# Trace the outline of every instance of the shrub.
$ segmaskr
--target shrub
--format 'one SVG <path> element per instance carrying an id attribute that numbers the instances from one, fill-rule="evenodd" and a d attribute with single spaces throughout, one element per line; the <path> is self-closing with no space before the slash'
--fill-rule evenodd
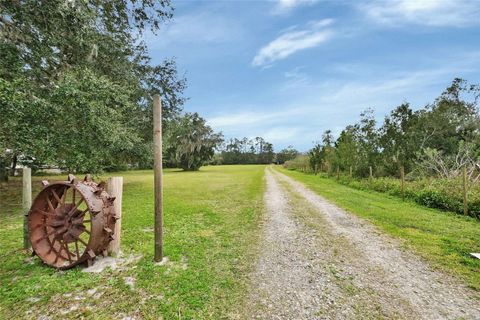
<path id="1" fill-rule="evenodd" d="M 461 179 L 432 179 L 425 178 L 405 182 L 404 197 L 422 205 L 433 208 L 450 211 L 463 214 L 463 191 Z M 344 176 L 340 178 L 340 183 L 359 190 L 371 190 L 388 194 L 394 196 L 402 197 L 400 180 L 393 178 L 357 179 L 352 179 Z M 470 216 L 480 218 L 480 185 L 475 185 L 470 187 L 468 195 L 468 213 Z"/>
<path id="2" fill-rule="evenodd" d="M 290 170 L 296 170 L 304 172 L 309 172 L 311 171 L 309 167 L 309 157 L 305 155 L 299 155 L 294 158 L 294 159 L 287 161 L 283 164 L 284 167 Z"/>

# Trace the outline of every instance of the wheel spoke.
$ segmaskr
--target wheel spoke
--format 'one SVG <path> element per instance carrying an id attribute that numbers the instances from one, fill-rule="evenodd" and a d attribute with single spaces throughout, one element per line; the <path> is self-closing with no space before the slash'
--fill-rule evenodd
<path id="1" fill-rule="evenodd" d="M 75 205 L 70 211 L 67 215 L 69 217 L 71 217 L 76 211 L 79 205 L 82 204 L 82 203 L 84 200 L 82 197 L 81 200 L 76 204 Z"/>
<path id="2" fill-rule="evenodd" d="M 67 257 L 61 255 L 61 251 L 63 250 L 63 246 L 61 242 L 55 238 L 54 238 L 52 242 L 51 241 L 51 246 L 47 254 L 51 253 L 52 251 L 58 256 L 56 257 L 61 257 L 62 259 L 67 260 Z M 55 242 L 57 242 L 58 241 L 60 245 L 60 250 L 57 251 L 54 247 Z"/>
<path id="3" fill-rule="evenodd" d="M 65 203 L 67 196 L 69 188 L 65 188 L 61 198 L 61 203 L 64 204 L 65 204 Z"/>
<path id="4" fill-rule="evenodd" d="M 60 198 L 56 192 L 54 192 L 56 191 L 52 189 L 52 191 L 51 189 L 52 195 L 53 195 L 57 202 L 57 207 L 58 205 L 58 204 L 62 203 Z"/>
<path id="5" fill-rule="evenodd" d="M 88 244 L 79 237 L 78 240 L 87 247 L 88 247 Z"/>
<path id="6" fill-rule="evenodd" d="M 54 217 L 55 215 L 53 213 L 47 212 L 44 211 L 39 209 L 35 209 L 36 212 L 38 212 L 47 217 Z"/>
<path id="7" fill-rule="evenodd" d="M 78 214 L 73 217 L 77 218 L 80 218 L 85 215 L 85 213 L 89 211 L 89 210 L 88 206 L 84 211 L 82 211 Z"/>
<path id="8" fill-rule="evenodd" d="M 53 213 L 55 210 L 55 208 L 54 208 L 52 203 L 49 196 L 48 198 L 47 196 L 47 202 L 51 212 Z"/>
<path id="9" fill-rule="evenodd" d="M 48 254 L 52 252 L 53 250 L 54 252 L 54 245 L 57 240 L 55 237 L 52 242 L 50 244 L 50 248 L 48 252 L 46 253 Z"/>
<path id="10" fill-rule="evenodd" d="M 65 251 L 66 251 L 69 262 L 71 263 L 74 261 L 71 259 L 71 255 L 70 252 L 68 248 L 68 246 L 66 242 L 61 243 L 63 242 L 60 243 L 62 244 Z"/>
<path id="11" fill-rule="evenodd" d="M 42 237 L 36 240 L 35 243 L 39 243 L 39 242 L 48 238 L 53 234 L 55 233 L 55 230 L 52 230 Z"/>
<path id="12" fill-rule="evenodd" d="M 43 226 L 43 224 L 39 224 L 37 225 L 34 227 L 33 227 L 31 231 L 34 231 L 39 228 Z"/>
<path id="13" fill-rule="evenodd" d="M 75 244 L 75 246 L 77 261 L 80 257 L 78 245 L 78 241 L 76 239 Z"/>
<path id="14" fill-rule="evenodd" d="M 60 256 L 60 254 L 56 252 L 54 253 L 56 253 L 56 257 L 53 263 L 54 264 L 56 264 Z"/>

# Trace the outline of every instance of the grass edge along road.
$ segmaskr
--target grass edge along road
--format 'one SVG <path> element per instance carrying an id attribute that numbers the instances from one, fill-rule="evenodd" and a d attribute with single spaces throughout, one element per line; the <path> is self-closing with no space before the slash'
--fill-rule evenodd
<path id="1" fill-rule="evenodd" d="M 157 319 L 193 318 L 198 319 L 239 318 L 248 284 L 247 278 L 254 263 L 261 216 L 265 166 L 261 165 L 243 166 L 214 166 L 204 167 L 198 172 L 184 172 L 177 170 L 166 170 L 164 180 L 165 189 L 164 218 L 165 254 L 171 260 L 164 266 L 155 266 L 153 260 L 153 171 L 131 171 L 105 174 L 105 178 L 111 176 L 124 176 L 122 238 L 122 249 L 124 256 L 142 255 L 139 261 L 115 270 L 109 270 L 99 274 L 86 274 L 79 268 L 66 271 L 58 271 L 43 265 L 37 257 L 31 259 L 22 249 L 21 183 L 18 178 L 13 179 L 11 185 L 17 188 L 0 191 L 0 255 L 2 259 L 0 266 L 0 318 L 38 318 L 43 315 L 56 319 L 70 318 L 119 319 L 129 316 L 134 318 Z M 35 176 L 34 181 L 34 195 L 38 193 L 40 180 L 46 177 Z M 62 180 L 63 176 L 48 177 L 51 181 Z"/>
<path id="2" fill-rule="evenodd" d="M 342 208 L 356 215 L 369 221 L 388 234 L 402 240 L 405 247 L 412 250 L 426 260 L 434 267 L 454 275 L 462 279 L 473 289 L 480 290 L 480 261 L 470 256 L 469 252 L 480 252 L 480 223 L 473 218 L 463 216 L 456 214 L 428 208 L 384 194 L 373 191 L 366 191 L 354 189 L 338 183 L 334 179 L 320 177 L 286 169 L 279 166 L 274 166 L 275 169 L 301 182 L 313 191 Z"/>

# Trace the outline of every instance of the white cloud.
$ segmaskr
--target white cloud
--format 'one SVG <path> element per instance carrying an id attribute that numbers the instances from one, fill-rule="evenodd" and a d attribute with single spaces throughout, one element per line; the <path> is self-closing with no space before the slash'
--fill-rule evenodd
<path id="1" fill-rule="evenodd" d="M 390 1 L 377 1 L 370 3 L 360 5 L 361 10 L 365 12 L 369 18 L 378 23 L 394 26 L 405 24 L 427 25 L 436 27 L 445 26 L 462 27 L 480 24 L 480 2 L 473 0 L 392 0 Z"/>
<path id="2" fill-rule="evenodd" d="M 300 6 L 311 5 L 317 2 L 319 0 L 278 0 L 276 1 L 276 5 L 271 13 L 276 14 L 284 14 L 290 11 L 294 8 Z"/>
<path id="3" fill-rule="evenodd" d="M 261 135 L 266 141 L 276 144 L 277 143 L 281 143 L 285 141 L 289 141 L 296 138 L 303 132 L 302 128 L 294 126 L 290 126 L 282 126 L 274 127 L 268 130 Z"/>
<path id="4" fill-rule="evenodd" d="M 300 111 L 296 110 L 285 110 L 281 111 L 274 112 L 252 111 L 243 111 L 239 113 L 233 114 L 225 114 L 212 117 L 208 119 L 208 124 L 220 130 L 227 130 L 237 128 L 243 128 L 248 127 L 255 126 L 259 124 L 263 125 L 268 124 L 273 124 L 279 121 L 282 121 L 292 116 L 296 115 Z"/>
<path id="5" fill-rule="evenodd" d="M 250 112 L 242 112 L 242 113 L 226 115 L 222 115 L 210 118 L 207 123 L 217 128 L 222 128 L 222 129 L 231 127 L 251 125 L 253 124 L 260 123 L 264 120 L 268 119 L 269 115 L 265 114 Z"/>
<path id="6" fill-rule="evenodd" d="M 159 31 L 158 35 L 147 34 L 146 39 L 152 46 L 163 46 L 175 44 L 205 44 L 220 43 L 232 41 L 237 41 L 242 34 L 242 30 L 241 26 L 231 19 L 226 18 L 218 14 L 214 14 L 206 11 L 202 11 L 179 16 L 175 18 Z"/>
<path id="7" fill-rule="evenodd" d="M 333 36 L 333 30 L 325 28 L 333 23 L 333 19 L 325 19 L 309 23 L 305 29 L 301 30 L 294 30 L 285 32 L 262 48 L 259 51 L 252 61 L 252 66 L 263 66 L 285 58 L 299 51 L 306 49 L 315 47 L 328 40 Z"/>
<path id="8" fill-rule="evenodd" d="M 303 87 L 307 86 L 310 82 L 309 76 L 304 72 L 303 73 L 304 66 L 299 66 L 285 72 L 284 75 L 287 80 L 285 84 L 284 84 L 282 88 L 287 89 L 289 89 L 299 87 Z"/>

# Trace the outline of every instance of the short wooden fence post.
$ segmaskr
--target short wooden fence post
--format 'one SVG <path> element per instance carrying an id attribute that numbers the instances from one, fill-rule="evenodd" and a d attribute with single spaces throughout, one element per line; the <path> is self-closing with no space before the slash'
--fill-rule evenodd
<path id="1" fill-rule="evenodd" d="M 107 191 L 110 196 L 115 197 L 113 204 L 114 214 L 117 220 L 116 221 L 114 233 L 114 239 L 110 243 L 108 249 L 108 253 L 112 256 L 118 256 L 120 252 L 121 236 L 122 214 L 122 205 L 123 183 L 123 177 L 112 177 L 108 179 L 107 186 Z"/>
<path id="2" fill-rule="evenodd" d="M 402 200 L 406 199 L 405 198 L 405 178 L 404 167 L 403 164 L 400 168 L 401 187 L 401 190 Z"/>
<path id="3" fill-rule="evenodd" d="M 468 191 L 468 187 L 467 172 L 465 165 L 463 168 L 463 201 L 464 211 L 464 215 L 468 215 L 468 194 L 467 196 Z"/>
<path id="4" fill-rule="evenodd" d="M 32 193 L 31 172 L 31 168 L 23 168 L 22 181 L 23 186 L 22 197 L 22 211 L 24 215 L 23 228 L 23 241 L 24 249 L 29 249 L 31 246 L 29 235 L 28 220 L 28 214 L 32 204 Z"/>

